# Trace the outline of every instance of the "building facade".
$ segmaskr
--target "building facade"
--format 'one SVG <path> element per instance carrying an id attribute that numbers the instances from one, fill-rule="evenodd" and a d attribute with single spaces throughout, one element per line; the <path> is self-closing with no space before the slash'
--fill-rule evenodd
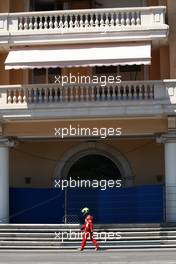
<path id="1" fill-rule="evenodd" d="M 86 206 L 92 209 L 97 223 L 119 223 L 176 222 L 176 49 L 176 36 L 175 27 L 176 4 L 174 0 L 119 0 L 113 1 L 45 0 L 9 0 L 0 2 L 0 204 L 0 223 L 47 223 L 78 222 L 80 208 Z M 75 184 L 82 180 L 88 180 L 91 187 L 83 188 Z M 119 186 L 113 186 L 113 182 L 121 182 Z M 70 178 L 72 186 L 66 186 Z M 102 182 L 100 186 L 95 186 L 97 182 Z M 61 182 L 66 185 L 61 188 Z"/>

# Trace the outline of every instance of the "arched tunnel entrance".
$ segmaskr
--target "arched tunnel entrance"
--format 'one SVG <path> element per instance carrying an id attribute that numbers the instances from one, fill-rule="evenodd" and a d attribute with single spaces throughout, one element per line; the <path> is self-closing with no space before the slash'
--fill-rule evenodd
<path id="1" fill-rule="evenodd" d="M 77 182 L 77 187 L 73 188 L 67 188 L 66 193 L 66 199 L 65 222 L 70 222 L 79 221 L 80 209 L 84 207 L 89 207 L 94 216 L 95 216 L 96 222 L 102 222 L 102 217 L 104 218 L 103 222 L 111 222 L 115 221 L 115 215 L 113 207 L 116 200 L 112 197 L 116 194 L 117 189 L 115 185 L 121 184 L 122 176 L 120 171 L 116 164 L 109 158 L 103 155 L 99 154 L 88 154 L 78 159 L 71 167 L 68 173 L 67 179 Z M 111 187 L 109 189 L 109 182 Z M 112 188 L 113 184 L 114 183 L 114 188 Z"/>

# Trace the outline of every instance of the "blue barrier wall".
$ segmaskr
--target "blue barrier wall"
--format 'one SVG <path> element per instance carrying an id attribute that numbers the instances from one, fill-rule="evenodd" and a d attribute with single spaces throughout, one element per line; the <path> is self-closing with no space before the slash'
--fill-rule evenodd
<path id="1" fill-rule="evenodd" d="M 58 189 L 43 189 L 21 188 L 10 188 L 10 222 L 13 223 L 62 223 L 62 218 L 64 214 L 64 193 Z"/>
<path id="2" fill-rule="evenodd" d="M 109 189 L 103 191 L 95 189 L 80 189 L 71 188 L 67 189 L 67 215 L 76 215 L 80 216 L 80 208 L 85 207 L 90 207 L 96 223 L 146 223 L 163 222 L 163 207 L 164 209 L 163 193 L 164 187 L 160 185 L 150 185 L 146 186 L 140 186 L 127 188 Z M 63 223 L 65 197 L 65 192 L 58 189 L 24 189 L 12 188 L 10 191 L 10 207 L 11 223 Z"/>

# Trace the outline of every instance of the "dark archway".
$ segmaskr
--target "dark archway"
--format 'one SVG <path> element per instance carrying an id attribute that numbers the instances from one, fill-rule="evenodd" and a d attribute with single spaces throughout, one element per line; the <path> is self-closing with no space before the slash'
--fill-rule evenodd
<path id="1" fill-rule="evenodd" d="M 120 204 L 124 202 L 124 194 L 126 198 L 127 188 L 133 185 L 134 177 L 130 164 L 125 156 L 116 149 L 107 144 L 104 144 L 100 142 L 87 142 L 83 143 L 77 144 L 74 147 L 67 151 L 57 165 L 53 177 L 55 179 L 69 179 L 69 177 L 74 180 L 82 180 L 87 181 L 87 179 L 102 180 L 97 189 L 93 185 L 86 187 L 77 187 L 75 188 L 69 187 L 65 189 L 65 193 L 64 214 L 63 218 L 65 223 L 77 223 L 80 216 L 80 209 L 84 207 L 90 207 L 95 219 L 95 223 L 114 223 L 121 222 L 121 209 L 125 207 Z M 119 178 L 121 181 L 121 186 L 118 184 L 112 187 L 108 187 L 107 181 L 110 180 L 118 181 L 119 184 Z M 107 184 L 107 188 L 103 188 L 105 184 Z"/>
<path id="2" fill-rule="evenodd" d="M 118 190 L 114 186 L 113 190 L 109 188 L 107 182 L 110 180 L 115 182 L 122 179 L 120 171 L 116 164 L 109 158 L 103 155 L 99 154 L 88 154 L 78 159 L 71 167 L 68 174 L 67 178 L 70 178 L 75 181 L 88 180 L 91 182 L 99 182 L 99 186 L 97 188 L 91 187 L 72 188 L 68 188 L 66 192 L 67 199 L 66 200 L 66 211 L 67 221 L 73 221 L 74 217 L 80 216 L 80 209 L 85 206 L 90 207 L 96 221 L 102 221 L 102 213 L 106 214 L 106 222 L 113 221 L 114 212 L 111 208 L 112 203 L 111 198 L 112 194 Z"/>
<path id="3" fill-rule="evenodd" d="M 73 164 L 69 171 L 68 176 L 76 180 L 80 179 L 99 180 L 103 179 L 106 180 L 110 179 L 114 180 L 121 179 L 121 175 L 120 171 L 114 163 L 113 161 L 103 155 L 91 154 L 80 158 L 80 159 Z"/>
<path id="4" fill-rule="evenodd" d="M 133 186 L 134 182 L 134 175 L 131 167 L 129 162 L 125 156 L 123 155 L 117 150 L 110 146 L 109 145 L 98 142 L 88 142 L 84 143 L 78 144 L 72 148 L 68 151 L 65 154 L 62 158 L 57 164 L 53 176 L 54 180 L 57 179 L 67 179 L 71 170 L 72 167 L 82 158 L 86 157 L 90 155 L 96 155 L 109 159 L 116 167 L 120 172 L 120 173 L 122 180 L 122 186 L 124 187 L 128 187 Z M 91 165 L 92 164 L 89 164 L 89 169 Z"/>

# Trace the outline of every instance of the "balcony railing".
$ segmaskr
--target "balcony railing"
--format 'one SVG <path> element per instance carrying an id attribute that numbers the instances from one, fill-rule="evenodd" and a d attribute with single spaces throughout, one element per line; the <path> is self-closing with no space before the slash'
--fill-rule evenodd
<path id="1" fill-rule="evenodd" d="M 86 84 L 63 86 L 58 86 L 57 84 L 45 85 L 35 85 L 22 88 L 17 87 L 12 89 L 11 88 L 7 90 L 7 104 L 21 104 L 25 103 L 32 104 L 54 103 L 73 102 L 95 102 L 108 101 L 131 100 L 154 100 L 154 85 L 147 83 L 141 83 L 134 84 L 128 83 L 124 83 L 121 85 L 113 85 L 109 84 L 105 86 L 97 85 L 84 85 Z"/>
<path id="2" fill-rule="evenodd" d="M 81 32 L 100 31 L 113 30 L 118 28 L 122 26 L 127 27 L 132 26 L 139 26 L 144 24 L 143 17 L 143 12 L 138 9 L 131 10 L 125 9 L 121 10 L 117 9 L 94 9 L 92 10 L 69 11 L 49 13 L 45 12 L 41 14 L 37 13 L 27 14 L 29 15 L 23 14 L 18 17 L 18 30 L 21 31 L 31 31 L 29 30 L 35 31 L 54 30 L 58 30 L 62 33 L 73 32 Z"/>
<path id="3" fill-rule="evenodd" d="M 120 8 L 98 9 L 74 10 L 61 11 L 41 12 L 36 12 L 13 14 L 10 15 L 11 25 L 15 25 L 14 30 L 17 31 L 32 31 L 41 32 L 47 30 L 58 30 L 62 33 L 73 32 L 82 32 L 114 30 L 118 30 L 122 27 L 131 27 L 146 26 L 164 24 L 164 15 L 165 7 L 147 7 L 145 8 Z"/>
<path id="4" fill-rule="evenodd" d="M 70 103 L 75 104 L 82 103 L 91 106 L 92 103 L 115 102 L 117 103 L 122 102 L 126 103 L 127 105 L 131 102 L 135 102 L 136 104 L 139 102 L 156 102 L 160 100 L 163 101 L 172 102 L 176 103 L 176 82 L 170 81 L 133 81 L 129 82 L 123 82 L 119 84 L 107 84 L 104 86 L 97 84 L 82 84 L 66 85 L 62 86 L 59 84 L 47 84 L 23 85 L 1 86 L 0 89 L 0 104 L 1 108 L 20 108 L 23 106 L 30 107 L 30 105 L 34 107 L 37 106 L 47 107 L 47 105 L 66 105 Z"/>
<path id="5" fill-rule="evenodd" d="M 163 6 L 157 6 L 153 7 L 125 8 L 92 9 L 76 10 L 53 11 L 13 13 L 5 14 L 0 14 L 0 33 L 5 35 L 8 32 L 13 41 L 14 36 L 18 37 L 23 36 L 37 36 L 37 34 L 47 34 L 47 41 L 48 39 L 48 35 L 57 34 L 58 39 L 58 34 L 63 36 L 70 34 L 78 34 L 83 36 L 85 32 L 91 34 L 98 32 L 104 34 L 108 32 L 115 33 L 125 32 L 131 31 L 134 36 L 134 30 L 138 32 L 140 30 L 148 31 L 152 30 L 152 37 L 156 36 L 157 38 L 166 36 L 166 32 L 168 27 L 165 23 L 165 14 L 166 8 Z M 147 34 L 141 39 L 144 40 Z M 23 39 L 21 43 L 25 44 Z M 153 32 L 159 30 L 159 32 Z M 72 37 L 72 43 L 73 41 L 73 35 Z"/>

